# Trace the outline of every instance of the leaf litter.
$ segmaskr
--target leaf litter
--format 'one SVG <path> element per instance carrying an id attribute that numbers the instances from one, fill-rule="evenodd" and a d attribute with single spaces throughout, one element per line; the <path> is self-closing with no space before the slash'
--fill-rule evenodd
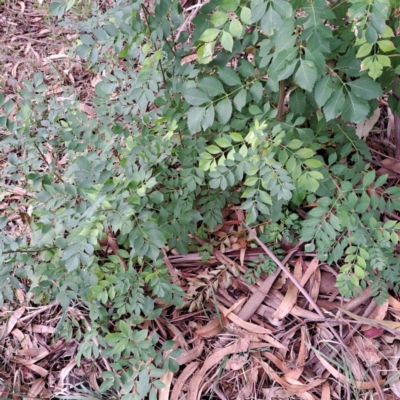
<path id="1" fill-rule="evenodd" d="M 400 301 L 392 296 L 380 307 L 371 298 L 371 291 L 368 287 L 356 299 L 346 302 L 335 289 L 332 268 L 319 262 L 312 253 L 305 253 L 299 245 L 287 250 L 283 264 L 287 271 L 287 276 L 278 269 L 268 277 L 264 272 L 250 284 L 242 276 L 248 269 L 249 263 L 260 260 L 265 253 L 253 237 L 262 234 L 262 226 L 252 228 L 250 233 L 240 224 L 245 218 L 243 212 L 233 208 L 224 210 L 224 222 L 209 233 L 209 242 L 193 237 L 199 244 L 199 251 L 184 256 L 164 248 L 164 261 L 172 277 L 187 292 L 185 309 L 169 311 L 149 326 L 165 340 L 172 339 L 186 351 L 177 359 L 181 369 L 175 375 L 168 373 L 161 378 L 166 387 L 159 392 L 159 399 L 184 400 L 197 400 L 201 398 L 238 399 L 281 399 L 290 398 L 313 399 L 342 399 L 357 392 L 363 399 L 369 394 L 375 398 L 400 398 Z M 23 397 L 44 399 L 62 395 L 79 395 L 98 392 L 103 379 L 99 373 L 112 368 L 103 355 L 77 361 L 78 347 L 81 339 L 77 334 L 68 341 L 58 331 L 58 326 L 63 317 L 63 310 L 57 302 L 35 308 L 23 290 L 17 290 L 17 302 L 7 303 L 1 308 L 0 337 L 0 397 L 18 399 Z M 82 110 L 90 117 L 95 116 L 91 101 L 94 84 L 100 79 L 67 55 L 69 43 L 78 38 L 77 34 L 48 22 L 46 10 L 41 1 L 26 0 L 0 5 L 1 69 L 0 85 L 9 96 L 16 94 L 24 79 L 31 79 L 37 71 L 45 73 L 50 88 L 49 93 L 56 96 L 61 93 L 63 84 L 72 84 L 80 97 Z M 1 210 L 13 202 L 18 204 L 18 212 L 9 216 L 9 233 L 17 236 L 29 228 L 29 211 L 24 206 L 24 199 L 32 195 L 21 188 L 16 188 L 2 195 Z M 398 180 L 400 168 L 390 157 L 376 161 L 379 174 L 388 173 Z M 82 322 L 87 330 L 91 330 L 82 308 L 76 303 L 66 311 L 70 317 Z M 367 142 L 372 150 L 379 154 L 382 140 L 375 137 L 373 127 L 368 125 Z M 118 256 L 114 238 L 107 238 L 108 247 Z M 55 156 L 50 147 L 44 163 L 50 164 Z M 289 275 L 297 281 L 309 298 L 289 279 Z M 195 6 L 190 13 L 187 24 L 196 16 Z M 324 312 L 321 317 L 308 299 Z M 336 340 L 332 330 L 343 340 L 342 344 Z M 64 166 L 67 160 L 57 160 L 59 166 Z M 0 164 L 6 162 L 4 155 Z"/>

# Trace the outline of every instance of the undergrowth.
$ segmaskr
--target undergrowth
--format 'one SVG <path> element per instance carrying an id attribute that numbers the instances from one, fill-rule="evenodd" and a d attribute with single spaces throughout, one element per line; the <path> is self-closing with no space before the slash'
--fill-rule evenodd
<path id="1" fill-rule="evenodd" d="M 88 116 L 82 109 L 71 87 L 65 87 L 62 96 L 55 98 L 48 90 L 45 75 L 38 73 L 16 97 L 0 95 L 2 150 L 9 162 L 2 174 L 2 200 L 21 181 L 30 198 L 23 204 L 10 203 L 13 210 L 27 215 L 25 235 L 15 236 L 9 233 L 7 215 L 0 218 L 1 301 L 13 299 L 15 290 L 24 286 L 37 304 L 57 299 L 64 308 L 79 301 L 87 307 L 93 329 L 89 332 L 77 321 L 63 320 L 58 333 L 69 338 L 78 329 L 84 337 L 78 358 L 102 355 L 111 360 L 112 372 L 103 372 L 102 392 L 120 389 L 124 399 L 156 398 L 156 390 L 164 385 L 159 379 L 167 370 L 174 372 L 179 368 L 172 341 L 159 346 L 159 336 L 137 326 L 160 317 L 165 307 L 182 305 L 184 294 L 179 286 L 172 284 L 160 250 L 167 247 L 186 255 L 194 246 L 188 234 L 204 237 L 222 222 L 222 209 L 238 206 L 247 214 L 246 223 L 267 226 L 261 234 L 264 241 L 275 246 L 283 230 L 293 243 L 304 241 L 306 252 L 316 252 L 319 259 L 340 268 L 337 285 L 344 296 L 354 296 L 369 284 L 378 303 L 386 300 L 388 289 L 399 290 L 400 266 L 396 251 L 400 223 L 390 216 L 400 208 L 400 188 L 384 188 L 388 175 L 377 177 L 370 164 L 371 156 L 367 145 L 355 133 L 355 125 L 372 115 L 384 94 L 395 114 L 398 108 L 398 95 L 390 93 L 397 84 L 399 41 L 395 34 L 398 27 L 397 15 L 387 0 L 353 1 L 328 4 L 325 0 L 220 0 L 212 0 L 201 7 L 193 23 L 194 33 L 179 29 L 184 21 L 179 1 L 157 0 L 153 11 L 141 1 L 120 1 L 106 11 L 94 5 L 90 18 L 78 25 L 82 35 L 72 47 L 86 68 L 100 77 L 92 100 L 96 116 Z M 49 9 L 64 25 L 63 15 L 75 2 L 54 1 Z M 272 267 L 267 259 L 253 265 L 255 275 L 245 276 L 250 281 Z M 296 209 L 312 204 L 306 219 L 298 217 Z M 91 340 L 96 336 L 99 346 Z"/>

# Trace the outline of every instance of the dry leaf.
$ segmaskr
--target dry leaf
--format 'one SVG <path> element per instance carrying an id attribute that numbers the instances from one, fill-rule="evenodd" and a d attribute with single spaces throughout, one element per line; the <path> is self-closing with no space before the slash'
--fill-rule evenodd
<path id="1" fill-rule="evenodd" d="M 14 357 L 13 360 L 14 361 L 22 365 L 36 373 L 42 377 L 46 377 L 48 375 L 48 371 L 45 369 L 41 367 L 31 363 L 31 361 L 27 361 L 19 357 Z"/>
<path id="2" fill-rule="evenodd" d="M 368 367 L 379 362 L 382 358 L 382 357 L 379 351 L 378 353 L 379 343 L 372 339 L 367 340 L 362 337 L 358 335 L 353 338 L 353 347 L 356 353 L 361 360 L 365 361 Z"/>
<path id="3" fill-rule="evenodd" d="M 321 398 L 321 400 L 331 400 L 331 396 L 330 387 L 328 382 L 325 382 L 322 387 Z"/>
<path id="4" fill-rule="evenodd" d="M 286 399 L 291 398 L 293 394 L 288 393 L 287 391 L 280 387 L 271 387 L 273 388 L 263 389 L 263 392 L 266 400 Z"/>
<path id="5" fill-rule="evenodd" d="M 69 363 L 60 371 L 58 383 L 57 384 L 57 388 L 61 391 L 63 390 L 64 386 L 64 382 L 68 375 L 76 365 L 76 363 L 75 359 L 71 359 Z"/>
<path id="6" fill-rule="evenodd" d="M 389 301 L 385 301 L 382 305 L 377 305 L 369 316 L 370 319 L 377 320 L 383 320 L 386 316 L 389 304 Z M 373 327 L 371 326 L 366 325 L 361 328 L 362 331 L 370 330 Z"/>
<path id="7" fill-rule="evenodd" d="M 209 357 L 205 361 L 202 368 L 193 376 L 189 385 L 188 400 L 196 400 L 201 397 L 201 393 L 200 384 L 204 376 L 212 367 L 216 365 L 226 356 L 231 354 L 242 353 L 246 352 L 249 348 L 250 342 L 249 338 L 240 338 L 237 342 L 230 346 L 216 351 Z"/>
<path id="8" fill-rule="evenodd" d="M 38 398 L 38 396 L 42 391 L 45 385 L 45 381 L 41 378 L 33 382 L 27 395 L 28 399 L 29 400 L 33 400 Z"/>
<path id="9" fill-rule="evenodd" d="M 296 304 L 299 291 L 293 282 L 289 282 L 288 290 L 283 300 L 276 311 L 271 317 L 277 319 L 282 319 L 289 314 L 292 309 Z M 300 283 L 302 276 L 302 267 L 303 261 L 301 257 L 296 262 L 293 275 L 296 280 Z"/>
<path id="10" fill-rule="evenodd" d="M 197 60 L 197 54 L 195 53 L 196 54 L 191 54 L 187 56 L 182 58 L 181 62 L 181 66 L 183 66 L 185 64 L 190 63 Z"/>
<path id="11" fill-rule="evenodd" d="M 32 332 L 36 333 L 47 334 L 53 334 L 55 330 L 55 328 L 50 326 L 40 325 L 32 325 Z"/>
<path id="12" fill-rule="evenodd" d="M 247 362 L 246 356 L 234 354 L 227 362 L 225 368 L 228 370 L 234 370 L 234 371 L 242 369 L 243 367 Z"/>
<path id="13" fill-rule="evenodd" d="M 280 360 L 278 357 L 271 353 L 267 352 L 263 352 L 262 355 L 274 363 L 282 373 L 286 373 L 285 374 L 290 372 L 290 369 L 287 367 L 286 362 Z"/>
<path id="14" fill-rule="evenodd" d="M 400 346 L 399 341 L 396 341 L 396 344 L 393 345 L 393 356 L 390 361 L 391 367 L 390 365 L 390 369 L 393 371 L 389 374 L 388 379 L 389 385 L 394 394 L 399 398 L 400 398 L 400 376 L 399 371 L 397 367 L 398 362 L 400 358 Z"/>
<path id="15" fill-rule="evenodd" d="M 371 328 L 363 332 L 364 337 L 369 338 L 369 339 L 376 338 L 382 336 L 382 334 L 386 331 L 382 328 Z"/>
<path id="16" fill-rule="evenodd" d="M 270 330 L 260 326 L 244 321 L 239 317 L 235 314 L 232 313 L 222 305 L 218 304 L 219 309 L 220 309 L 224 316 L 237 325 L 250 332 L 256 334 L 271 334 Z"/>
<path id="17" fill-rule="evenodd" d="M 379 119 L 380 115 L 380 108 L 378 107 L 374 112 L 370 118 L 367 118 L 358 123 L 356 129 L 356 134 L 360 139 L 364 139 L 365 140 L 371 130 Z"/>
<path id="18" fill-rule="evenodd" d="M 389 305 L 399 311 L 400 311 L 400 301 L 399 301 L 391 296 L 390 294 L 388 297 L 388 299 Z"/>
<path id="19" fill-rule="evenodd" d="M 160 381 L 164 383 L 165 386 L 161 389 L 160 388 L 159 393 L 158 400 L 168 400 L 169 398 L 170 388 L 173 376 L 173 372 L 169 371 L 163 374 L 163 375 L 160 379 Z"/>
<path id="20" fill-rule="evenodd" d="M 301 376 L 303 372 L 307 357 L 308 353 L 306 345 L 306 337 L 307 335 L 305 326 L 302 326 L 301 331 L 301 339 L 300 346 L 297 359 L 296 362 L 298 367 L 291 370 L 287 373 L 284 376 L 285 379 L 293 379 L 298 380 Z"/>
<path id="21" fill-rule="evenodd" d="M 372 319 L 359 316 L 351 312 L 339 307 L 338 309 L 343 312 L 343 313 L 360 322 L 364 322 L 374 326 L 377 326 L 375 325 L 386 327 L 393 330 L 400 328 L 400 323 L 391 321 L 382 320 L 382 321 L 378 320 L 374 320 Z"/>
<path id="22" fill-rule="evenodd" d="M 194 362 L 190 364 L 186 366 L 186 367 L 181 373 L 177 379 L 172 390 L 170 400 L 178 400 L 182 393 L 182 390 L 184 385 L 189 378 L 191 378 L 194 372 L 197 368 L 199 366 L 200 362 Z"/>
<path id="23" fill-rule="evenodd" d="M 228 321 L 227 320 L 224 316 L 225 315 L 220 315 L 220 318 L 216 317 L 213 319 L 208 323 L 196 331 L 195 334 L 203 338 L 209 338 L 214 337 L 217 335 L 222 332 Z"/>
<path id="24" fill-rule="evenodd" d="M 204 346 L 204 341 L 202 340 L 196 340 L 194 344 L 193 350 L 189 350 L 182 354 L 176 361 L 180 364 L 178 365 L 183 365 L 187 364 L 197 358 L 202 354 Z"/>
<path id="25" fill-rule="evenodd" d="M 324 368 L 328 370 L 333 377 L 339 380 L 344 384 L 348 383 L 358 388 L 359 389 L 374 389 L 376 385 L 372 382 L 358 381 L 352 381 L 350 380 L 333 367 L 326 359 L 317 352 L 315 352 L 315 355 L 319 360 L 324 367 Z M 379 380 L 378 383 L 381 387 L 384 383 L 385 385 L 385 380 Z"/>
<path id="26" fill-rule="evenodd" d="M 12 313 L 10 317 L 1 331 L 0 336 L 0 341 L 1 341 L 9 335 L 9 334 L 13 329 L 16 324 L 20 319 L 24 313 L 25 311 L 25 307 L 20 307 Z"/>
<path id="27" fill-rule="evenodd" d="M 309 264 L 302 277 L 300 282 L 301 286 L 303 286 L 304 287 L 307 281 L 308 281 L 318 268 L 319 266 L 319 260 L 316 258 L 314 258 Z"/>
<path id="28" fill-rule="evenodd" d="M 295 395 L 299 395 L 308 392 L 312 389 L 320 385 L 325 382 L 325 379 L 316 379 L 310 383 L 304 384 L 298 381 L 299 380 L 289 379 L 287 380 L 281 377 L 271 369 L 267 363 L 260 361 L 260 363 L 264 370 L 269 376 L 273 380 L 279 383 L 283 387 Z"/>

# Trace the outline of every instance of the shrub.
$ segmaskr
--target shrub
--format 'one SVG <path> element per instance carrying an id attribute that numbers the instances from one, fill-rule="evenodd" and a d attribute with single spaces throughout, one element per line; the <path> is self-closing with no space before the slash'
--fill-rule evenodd
<path id="1" fill-rule="evenodd" d="M 167 245 L 185 255 L 191 248 L 190 233 L 202 236 L 222 222 L 222 209 L 236 204 L 246 212 L 248 224 L 267 224 L 266 242 L 280 225 L 284 230 L 296 226 L 295 240 L 305 241 L 307 251 L 316 251 L 319 259 L 340 267 L 337 285 L 344 296 L 352 296 L 370 284 L 378 302 L 387 298 L 387 286 L 399 290 L 399 262 L 395 253 L 400 225 L 390 214 L 400 209 L 400 188 L 385 186 L 387 175 L 377 177 L 370 165 L 371 157 L 367 144 L 355 134 L 355 125 L 374 114 L 380 97 L 386 94 L 394 114 L 398 108 L 398 94 L 394 91 L 400 71 L 396 57 L 400 43 L 394 33 L 398 27 L 397 11 L 385 0 L 328 3 L 324 0 L 251 0 L 212 0 L 201 7 L 193 21 L 193 34 L 182 28 L 184 17 L 178 1 L 157 0 L 153 12 L 140 1 L 118 1 L 116 6 L 106 11 L 97 10 L 93 18 L 79 26 L 82 34 L 74 49 L 88 68 L 102 78 L 95 87 L 94 116 L 86 115 L 71 87 L 59 99 L 49 94 L 43 74 L 35 75 L 33 82 L 26 81 L 18 99 L 0 97 L 3 153 L 8 155 L 8 165 L 3 172 L 3 199 L 16 182 L 22 182 L 29 195 L 25 205 L 31 218 L 24 235 L 15 237 L 7 231 L 7 216 L 1 217 L 1 301 L 13 299 L 13 290 L 26 284 L 36 303 L 56 299 L 65 307 L 80 300 L 88 307 L 93 328 L 80 347 L 80 356 L 98 355 L 99 349 L 91 340 L 96 335 L 104 356 L 112 358 L 115 371 L 125 370 L 122 375 L 106 371 L 102 391 L 123 388 L 124 399 L 155 397 L 155 388 L 163 385 L 158 379 L 167 369 L 177 371 L 176 351 L 163 361 L 162 351 L 171 349 L 171 342 L 158 349 L 158 337 L 136 327 L 144 321 L 160 317 L 162 309 L 157 304 L 181 306 L 183 291 L 171 282 L 160 250 Z M 314 204 L 305 219 L 297 220 L 296 207 Z M 58 0 L 50 8 L 60 18 L 67 6 Z M 115 243 L 118 249 L 111 255 L 105 255 L 101 243 Z M 115 331 L 107 330 L 111 319 L 116 325 Z M 65 323 L 62 333 L 72 335 Z M 128 394 L 135 385 L 137 395 Z"/>

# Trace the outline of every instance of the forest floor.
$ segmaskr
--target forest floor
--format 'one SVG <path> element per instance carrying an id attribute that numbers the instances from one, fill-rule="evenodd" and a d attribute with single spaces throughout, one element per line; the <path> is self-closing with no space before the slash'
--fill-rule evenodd
<path id="1" fill-rule="evenodd" d="M 174 340 L 185 352 L 178 360 L 181 369 L 175 374 L 163 377 L 166 389 L 160 392 L 160 399 L 193 399 L 201 392 L 204 399 L 370 399 L 400 399 L 400 374 L 396 365 L 400 355 L 400 300 L 393 295 L 383 305 L 377 305 L 371 298 L 369 287 L 349 302 L 341 296 L 335 286 L 336 269 L 289 243 L 283 243 L 282 248 L 287 256 L 285 265 L 307 293 L 300 291 L 280 269 L 268 277 L 263 272 L 256 282 L 250 283 L 243 278 L 248 268 L 261 263 L 265 251 L 239 221 L 240 210 L 224 210 L 224 222 L 208 235 L 209 242 L 199 240 L 199 251 L 182 256 L 175 251 L 165 251 L 165 262 L 174 280 L 186 293 L 186 309 L 169 311 L 168 317 L 156 319 L 150 326 L 164 340 Z M 110 368 L 109 360 L 99 357 L 83 358 L 78 366 L 76 358 L 82 337 L 78 328 L 70 341 L 55 334 L 66 313 L 91 329 L 84 309 L 77 306 L 63 310 L 57 302 L 39 305 L 33 303 L 22 287 L 16 291 L 16 302 L 6 302 L 0 310 L 0 399 L 86 398 L 99 399 L 108 398 L 98 392 L 103 380 L 99 373 Z M 94 113 L 91 102 L 98 77 L 69 52 L 70 46 L 80 35 L 70 26 L 60 26 L 48 12 L 49 3 L 44 0 L 0 1 L 0 89 L 8 96 L 12 96 L 22 89 L 24 80 L 32 80 L 37 71 L 43 73 L 54 97 L 60 96 L 64 86 L 72 85 L 81 102 L 81 109 L 91 117 Z M 10 234 L 21 235 L 27 229 L 23 211 L 17 206 L 29 194 L 17 184 L 12 192 L 1 196 L 0 211 L 8 213 Z M 388 119 L 380 117 L 367 139 L 378 165 L 383 154 L 390 157 L 393 146 L 391 135 L 381 134 L 387 129 Z M 81 5 L 81 11 L 69 13 L 72 20 L 84 19 L 90 10 Z M 381 116 L 388 116 L 388 105 L 381 101 Z M 323 318 L 306 298 L 311 298 L 324 313 Z M 209 257 L 203 257 L 206 246 L 212 249 Z M 13 214 L 9 212 L 12 202 L 16 205 Z M 7 162 L 3 158 L 0 168 Z"/>

